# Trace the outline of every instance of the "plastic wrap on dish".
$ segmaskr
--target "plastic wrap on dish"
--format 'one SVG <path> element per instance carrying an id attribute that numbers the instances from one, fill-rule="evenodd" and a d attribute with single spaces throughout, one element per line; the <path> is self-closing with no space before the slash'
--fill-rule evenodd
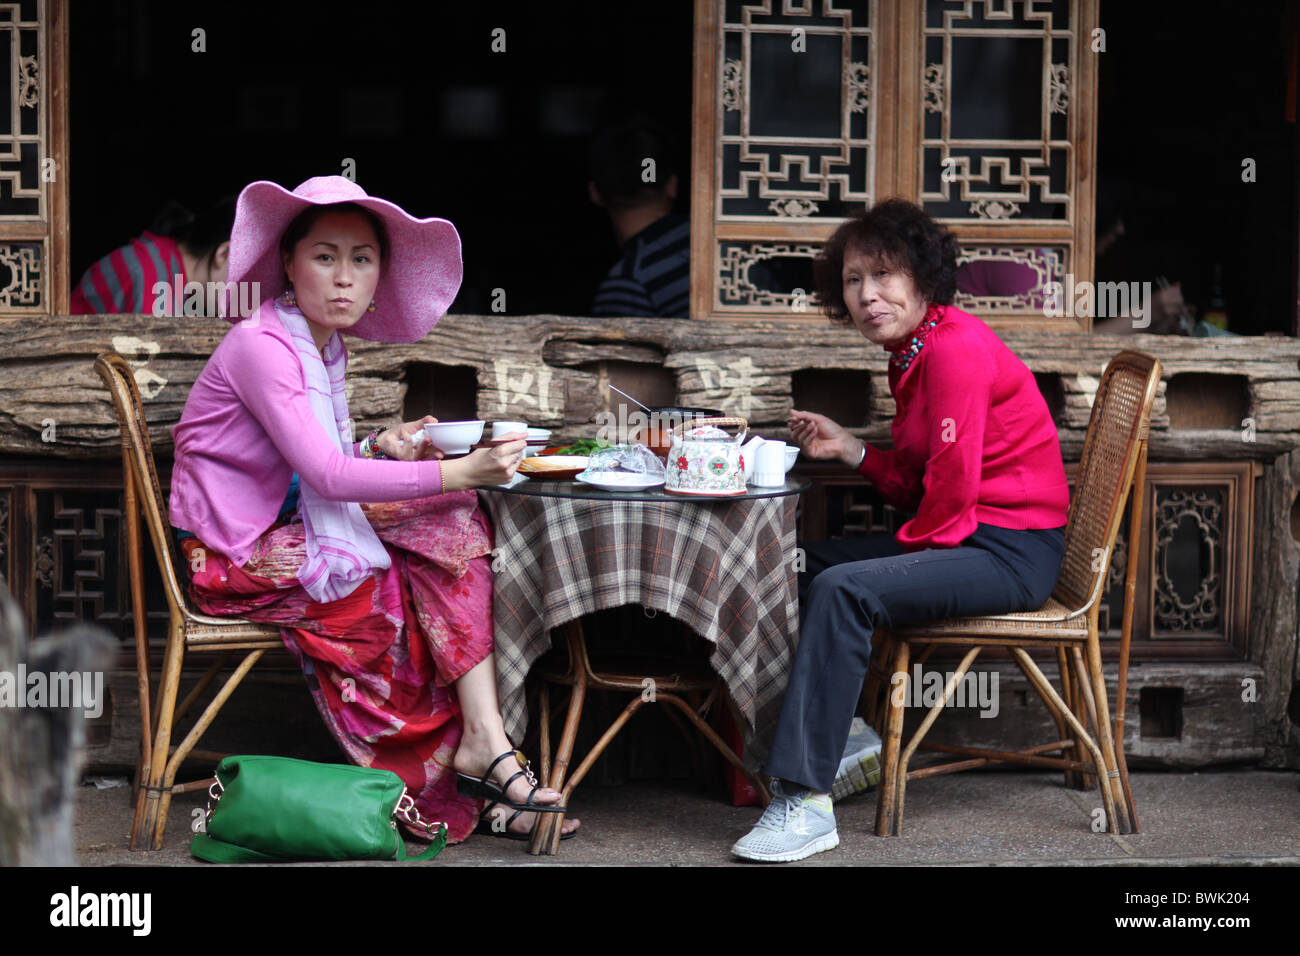
<path id="1" fill-rule="evenodd" d="M 640 444 L 621 444 L 594 452 L 589 457 L 584 475 L 590 476 L 610 473 L 619 474 L 635 474 L 662 480 L 665 474 L 664 465 L 648 446 Z"/>

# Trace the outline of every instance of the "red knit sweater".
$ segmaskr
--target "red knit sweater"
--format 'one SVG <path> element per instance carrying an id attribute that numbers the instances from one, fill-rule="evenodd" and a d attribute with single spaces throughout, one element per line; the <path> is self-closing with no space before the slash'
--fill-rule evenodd
<path id="1" fill-rule="evenodd" d="M 980 319 L 949 305 L 909 367 L 901 373 L 891 366 L 888 380 L 897 408 L 892 427 L 893 451 L 882 451 L 869 445 L 858 471 L 879 489 L 888 502 L 904 510 L 916 510 L 916 517 L 903 524 L 896 536 L 905 551 L 958 546 L 983 523 L 1015 530 L 1060 528 L 1067 523 L 1069 496 L 1057 431 L 1031 372 Z"/>

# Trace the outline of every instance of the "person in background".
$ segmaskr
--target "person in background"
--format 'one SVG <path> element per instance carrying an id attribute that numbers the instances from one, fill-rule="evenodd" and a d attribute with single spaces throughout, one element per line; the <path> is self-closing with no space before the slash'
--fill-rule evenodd
<path id="1" fill-rule="evenodd" d="M 596 316 L 631 317 L 687 317 L 688 311 L 690 238 L 688 217 L 672 211 L 679 190 L 670 141 L 662 129 L 648 119 L 634 118 L 600 130 L 592 142 L 589 193 L 593 203 L 607 210 L 622 254 L 596 291 L 592 314 Z"/>
<path id="2" fill-rule="evenodd" d="M 176 201 L 169 202 L 143 234 L 98 260 L 85 273 L 71 292 L 70 314 L 154 313 L 161 296 L 154 289 L 159 282 L 168 286 L 161 314 L 181 315 L 183 302 L 173 300 L 174 291 L 189 282 L 226 282 L 231 231 L 235 213 L 235 197 L 223 198 L 196 216 Z"/>
<path id="3" fill-rule="evenodd" d="M 1142 213 L 1142 208 L 1132 186 L 1124 181 L 1103 177 L 1098 190 L 1095 221 L 1099 224 L 1095 248 L 1095 281 L 1099 284 L 1105 282 L 1150 282 L 1150 302 L 1146 304 L 1142 327 L 1135 324 L 1133 310 L 1121 315 L 1099 315 L 1093 320 L 1092 333 L 1118 335 L 1140 333 L 1207 337 L 1230 336 L 1235 334 L 1208 323 L 1195 305 L 1184 300 L 1181 279 L 1171 282 L 1161 272 L 1189 274 L 1189 250 L 1176 241 L 1161 241 L 1154 226 Z M 1219 280 L 1217 275 L 1210 294 L 1213 302 Z"/>

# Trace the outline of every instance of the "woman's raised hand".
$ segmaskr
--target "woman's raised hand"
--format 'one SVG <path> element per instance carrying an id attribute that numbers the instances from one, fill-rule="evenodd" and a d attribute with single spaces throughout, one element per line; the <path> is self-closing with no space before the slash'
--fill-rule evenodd
<path id="1" fill-rule="evenodd" d="M 437 419 L 430 414 L 419 420 L 388 428 L 379 435 L 376 442 L 380 450 L 390 458 L 409 461 L 444 458 L 443 452 L 433 446 L 424 434 L 423 429 L 425 424 L 437 423 Z"/>
<path id="2" fill-rule="evenodd" d="M 500 437 L 509 440 L 493 447 L 478 449 L 463 457 L 442 464 L 444 491 L 449 491 L 503 484 L 511 479 L 524 455 L 527 435 L 523 432 L 514 432 Z"/>
<path id="3" fill-rule="evenodd" d="M 825 416 L 816 413 L 792 410 L 788 422 L 792 437 L 808 457 L 814 459 L 839 459 L 851 467 L 856 467 L 862 454 L 863 443 L 842 427 Z"/>

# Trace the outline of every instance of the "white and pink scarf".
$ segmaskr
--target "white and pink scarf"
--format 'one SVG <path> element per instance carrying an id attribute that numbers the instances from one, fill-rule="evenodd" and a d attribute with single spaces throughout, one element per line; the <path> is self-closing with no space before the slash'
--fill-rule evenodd
<path id="1" fill-rule="evenodd" d="M 307 559 L 296 575 L 304 588 L 317 602 L 328 603 L 348 596 L 376 570 L 390 568 L 391 558 L 357 503 L 326 500 L 304 480 L 300 482 L 300 514 L 304 522 Z M 341 335 L 335 330 L 322 353 L 317 347 L 305 316 L 296 306 L 288 306 L 279 298 L 273 301 L 276 314 L 292 338 L 301 361 L 312 411 L 328 439 L 334 441 L 342 454 L 354 458 L 352 426 L 345 395 L 346 354 Z"/>

